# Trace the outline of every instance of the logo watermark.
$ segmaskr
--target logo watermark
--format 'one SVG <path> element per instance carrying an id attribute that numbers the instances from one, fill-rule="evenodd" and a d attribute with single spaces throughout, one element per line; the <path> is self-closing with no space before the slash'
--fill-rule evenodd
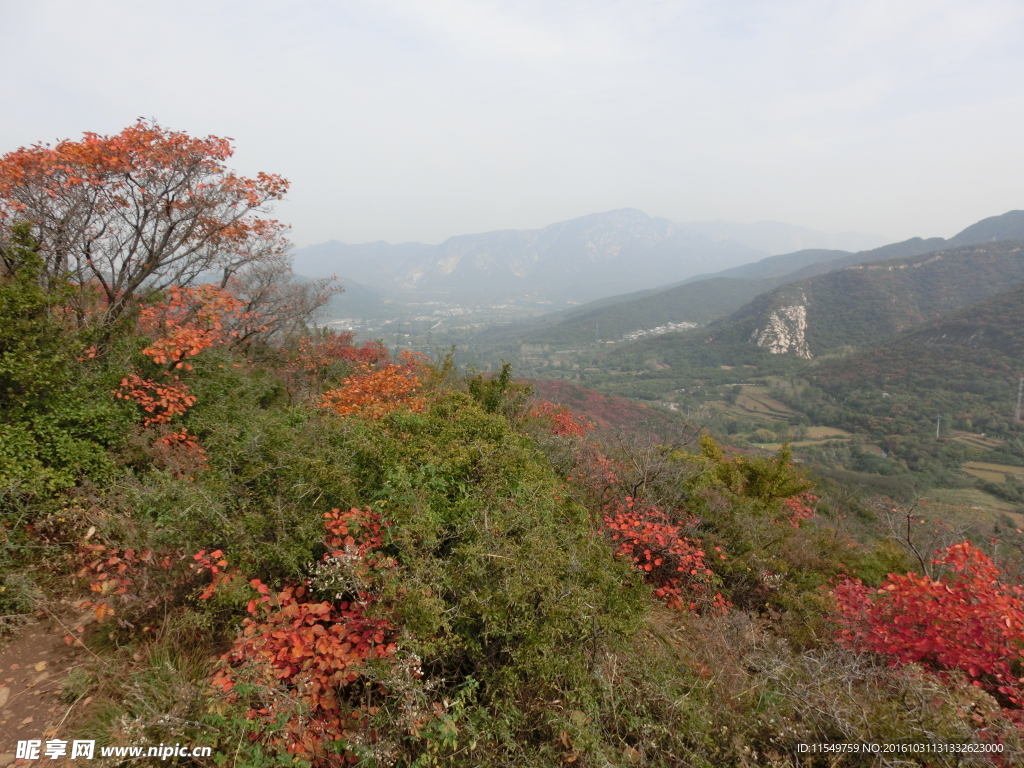
<path id="1" fill-rule="evenodd" d="M 173 757 L 210 757 L 212 752 L 212 747 L 182 745 L 178 743 L 171 745 L 161 743 L 157 746 L 103 746 L 96 748 L 95 740 L 75 740 L 71 741 L 56 739 L 45 740 L 18 740 L 15 757 L 22 760 L 50 760 L 66 757 L 72 760 L 78 759 L 91 760 L 97 756 L 102 757 L 154 757 L 164 760 Z"/>

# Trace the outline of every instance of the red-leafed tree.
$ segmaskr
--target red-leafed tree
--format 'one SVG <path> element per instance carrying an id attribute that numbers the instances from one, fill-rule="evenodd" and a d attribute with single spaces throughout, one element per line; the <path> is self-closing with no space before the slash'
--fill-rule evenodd
<path id="1" fill-rule="evenodd" d="M 286 248 L 283 224 L 259 215 L 268 212 L 268 203 L 282 198 L 289 185 L 282 177 L 260 173 L 254 179 L 235 174 L 224 165 L 234 152 L 229 139 L 215 137 L 195 138 L 184 133 L 171 131 L 152 121 L 141 120 L 112 137 L 87 132 L 80 141 L 64 140 L 55 145 L 37 144 L 0 157 L 0 232 L 16 221 L 30 221 L 45 264 L 45 276 L 54 286 L 69 281 L 80 289 L 76 309 L 79 324 L 92 316 L 105 325 L 117 320 L 140 294 L 190 284 L 203 274 L 216 273 L 222 286 L 245 266 L 280 257 Z M 0 238 L 0 256 L 7 249 Z"/>
<path id="2" fill-rule="evenodd" d="M 995 563 L 967 541 L 944 549 L 933 562 L 948 572 L 936 578 L 910 573 L 903 575 L 891 574 L 878 590 L 869 588 L 857 579 L 847 579 L 836 586 L 832 593 L 838 603 L 839 641 L 852 649 L 880 653 L 896 663 L 918 663 L 941 674 L 960 669 L 976 684 L 994 695 L 1003 705 L 1015 709 L 1024 709 L 1024 586 L 1005 584 Z"/>
<path id="3" fill-rule="evenodd" d="M 141 330 L 154 341 L 142 352 L 158 364 L 173 368 L 191 368 L 190 364 L 184 361 L 210 347 L 223 343 L 238 334 L 225 329 L 226 323 L 243 318 L 243 302 L 213 285 L 206 284 L 191 288 L 170 287 L 165 299 L 145 307 L 139 314 Z"/>
<path id="4" fill-rule="evenodd" d="M 402 408 L 417 412 L 426 408 L 426 399 L 420 392 L 422 385 L 419 375 L 423 367 L 423 357 L 417 353 L 401 352 L 398 363 L 385 362 L 375 369 L 367 364 L 359 365 L 354 373 L 344 380 L 339 388 L 326 392 L 322 398 L 322 406 L 342 416 L 360 415 L 365 418 L 378 419 Z"/>

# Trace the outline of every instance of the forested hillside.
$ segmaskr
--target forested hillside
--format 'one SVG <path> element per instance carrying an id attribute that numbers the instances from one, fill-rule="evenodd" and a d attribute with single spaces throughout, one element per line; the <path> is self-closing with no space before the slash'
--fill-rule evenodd
<path id="1" fill-rule="evenodd" d="M 516 327 L 495 329 L 482 338 L 495 341 L 505 338 L 514 338 L 525 344 L 574 345 L 591 343 L 600 338 L 618 340 L 629 332 L 653 328 L 667 324 L 688 322 L 703 325 L 739 308 L 770 286 L 768 281 L 731 278 L 714 278 L 662 291 L 644 294 L 636 298 L 584 311 L 575 311 L 553 322 L 541 318 Z M 531 329 L 523 334 L 523 327 Z"/>
<path id="2" fill-rule="evenodd" d="M 1024 539 L 1012 530 L 951 530 L 889 500 L 871 498 L 795 467 L 788 447 L 768 456 L 727 450 L 693 419 L 673 436 L 627 427 L 647 409 L 568 386 L 552 387 L 551 397 L 583 404 L 599 426 L 515 380 L 509 364 L 490 375 L 457 370 L 452 354 L 433 359 L 315 328 L 316 311 L 331 298 L 326 287 L 293 282 L 281 225 L 267 216 L 288 185 L 278 176 L 241 177 L 226 167 L 232 144 L 216 137 L 197 139 L 144 120 L 116 134 L 18 150 L 0 158 L 0 657 L 5 674 L 0 702 L 0 755 L 79 740 L 95 741 L 97 765 L 294 766 L 833 766 L 836 754 L 802 752 L 800 744 L 891 744 L 905 766 L 1004 766 L 1023 759 Z M 173 755 L 135 759 L 111 750 L 174 744 Z M 882 766 L 888 758 L 866 746 L 844 764 Z M 208 746 L 210 753 L 178 753 L 179 744 Z M 924 753 L 921 744 L 967 745 Z"/>
<path id="3" fill-rule="evenodd" d="M 778 306 L 802 304 L 801 295 L 807 292 L 806 279 L 871 263 L 906 261 L 920 255 L 977 243 L 1024 239 L 1024 211 L 1013 211 L 972 224 L 950 240 L 917 238 L 851 254 L 842 251 L 806 250 L 777 255 L 712 274 L 695 275 L 674 286 L 605 298 L 582 307 L 483 331 L 471 340 L 478 346 L 501 348 L 504 355 L 509 342 L 557 347 L 594 345 L 602 339 L 617 341 L 632 332 L 662 328 L 669 324 L 686 322 L 703 325 L 738 312 L 738 320 L 752 314 L 768 314 Z M 883 327 L 864 327 L 869 334 L 894 332 L 883 326 L 888 317 L 898 329 L 931 316 L 926 313 L 914 319 L 912 306 L 909 318 L 894 317 L 892 308 L 872 306 L 880 300 L 875 294 L 878 287 L 813 283 L 809 285 L 825 285 L 823 300 L 829 302 L 838 294 L 848 306 L 847 315 L 863 308 L 864 314 L 878 315 Z M 832 344 L 835 335 L 820 318 L 814 323 L 817 346 Z M 718 333 L 719 338 L 734 339 L 736 329 Z M 904 285 L 898 284 L 881 290 L 889 293 L 903 291 Z M 940 283 L 951 274 L 941 270 L 933 274 Z M 743 305 L 773 289 L 777 290 L 747 307 Z M 982 294 L 971 294 L 966 303 L 982 298 Z"/>
<path id="4" fill-rule="evenodd" d="M 808 380 L 845 402 L 845 416 L 833 415 L 832 421 L 856 422 L 875 431 L 903 435 L 935 430 L 936 418 L 945 418 L 947 429 L 960 428 L 980 431 L 1005 432 L 1014 412 L 1019 378 L 1024 372 L 1024 287 L 1019 287 L 891 339 L 877 347 L 849 357 L 827 361 L 807 372 Z"/>
<path id="5" fill-rule="evenodd" d="M 969 305 L 1024 281 L 1024 242 L 1002 241 L 981 246 L 966 246 L 932 254 L 861 264 L 791 283 L 760 295 L 734 313 L 701 329 L 629 345 L 615 351 L 612 357 L 624 360 L 642 360 L 654 353 L 671 365 L 765 364 L 764 350 L 810 358 L 844 347 L 864 348 L 909 327 Z"/>

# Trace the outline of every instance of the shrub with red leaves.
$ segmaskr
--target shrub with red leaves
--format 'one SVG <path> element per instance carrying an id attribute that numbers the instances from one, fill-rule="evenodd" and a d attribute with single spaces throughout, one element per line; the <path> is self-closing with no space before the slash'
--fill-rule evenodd
<path id="1" fill-rule="evenodd" d="M 542 401 L 531 410 L 531 416 L 549 421 L 551 425 L 551 434 L 563 437 L 582 437 L 592 429 L 592 425 L 563 406 L 557 405 L 548 401 Z"/>
<path id="2" fill-rule="evenodd" d="M 820 499 L 809 491 L 805 491 L 793 497 L 789 498 L 783 500 L 783 506 L 791 511 L 788 520 L 789 524 L 795 528 L 799 528 L 802 521 L 810 519 L 814 516 L 814 512 L 813 505 Z"/>
<path id="3" fill-rule="evenodd" d="M 386 615 L 371 615 L 369 610 L 376 598 L 363 590 L 342 601 L 313 600 L 306 585 L 289 585 L 275 595 L 256 578 L 249 582 L 261 596 L 249 602 L 250 618 L 243 621 L 243 629 L 232 648 L 222 658 L 223 664 L 211 681 L 232 700 L 237 699 L 236 683 L 250 674 L 266 687 L 284 695 L 264 697 L 246 715 L 258 728 L 265 727 L 274 743 L 315 766 L 357 762 L 349 748 L 367 726 L 365 720 L 377 710 L 366 703 L 364 673 L 369 660 L 395 657 L 397 628 Z M 352 509 L 343 513 L 336 509 L 325 515 L 327 555 L 324 560 L 341 559 L 356 569 L 390 568 L 394 562 L 375 551 L 381 546 L 383 525 L 378 515 L 368 510 Z"/>
<path id="4" fill-rule="evenodd" d="M 306 335 L 293 340 L 283 352 L 284 357 L 279 371 L 283 383 L 293 399 L 299 399 L 322 391 L 323 382 L 332 379 L 337 375 L 336 369 L 339 363 L 359 369 L 390 364 L 391 360 L 389 353 L 380 342 L 364 342 L 362 346 L 355 346 L 353 332 Z"/>
<path id="5" fill-rule="evenodd" d="M 343 416 L 359 415 L 365 418 L 378 419 L 402 408 L 415 412 L 424 410 L 427 401 L 420 391 L 422 386 L 419 376 L 423 368 L 424 359 L 422 355 L 405 351 L 399 355 L 399 364 L 388 363 L 376 369 L 367 364 L 360 365 L 338 388 L 327 392 L 322 397 L 321 406 Z"/>
<path id="6" fill-rule="evenodd" d="M 684 535 L 684 526 L 672 522 L 665 512 L 650 504 L 638 503 L 631 497 L 626 497 L 625 502 L 607 505 L 603 513 L 604 532 L 614 542 L 617 555 L 629 559 L 635 567 L 643 573 L 646 581 L 654 587 L 656 596 L 662 599 L 669 607 L 680 609 L 697 607 L 697 603 L 686 598 L 702 596 L 713 573 L 707 566 L 700 540 Z M 718 607 L 726 608 L 725 602 L 719 594 L 713 600 Z"/>
<path id="7" fill-rule="evenodd" d="M 949 569 L 948 574 L 935 580 L 912 572 L 904 575 L 890 574 L 879 590 L 871 589 L 857 579 L 845 579 L 831 592 L 838 604 L 839 642 L 852 649 L 878 653 L 890 658 L 893 663 L 918 663 L 941 674 L 960 669 L 973 683 L 993 695 L 1003 707 L 1024 709 L 1024 677 L 1020 677 L 1024 654 L 1024 587 L 1002 583 L 1000 571 L 990 559 L 967 541 L 941 550 L 934 562 Z"/>

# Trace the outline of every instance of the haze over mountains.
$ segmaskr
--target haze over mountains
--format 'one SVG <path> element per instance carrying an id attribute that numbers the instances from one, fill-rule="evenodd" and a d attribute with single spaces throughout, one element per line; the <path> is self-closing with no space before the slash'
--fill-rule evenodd
<path id="1" fill-rule="evenodd" d="M 762 330 L 771 322 L 781 322 L 782 314 L 771 320 L 772 313 L 784 307 L 805 307 L 804 312 L 834 314 L 842 307 L 857 303 L 857 296 L 837 289 L 833 298 L 812 305 L 800 299 L 809 289 L 802 281 L 869 263 L 901 258 L 905 259 L 956 247 L 1024 237 L 1024 211 L 1012 211 L 974 223 L 952 238 L 916 238 L 857 253 L 814 249 L 768 257 L 757 262 L 710 274 L 696 276 L 661 291 L 646 291 L 609 298 L 565 312 L 544 317 L 510 328 L 492 331 L 494 338 L 517 336 L 525 343 L 566 345 L 584 339 L 593 339 L 598 329 L 604 339 L 615 339 L 629 332 L 677 323 L 690 322 L 703 325 L 736 312 L 736 318 L 760 324 Z M 947 274 L 945 279 L 953 282 L 974 280 L 973 263 L 954 260 L 935 269 L 942 273 L 954 263 L 962 266 L 963 276 Z M 1015 277 L 1014 271 L 996 290 L 1009 287 Z M 823 285 L 835 280 L 853 279 L 848 275 L 843 277 L 830 277 Z M 979 268 L 987 260 L 978 259 Z M 867 304 L 858 310 L 868 311 Z M 744 332 L 749 336 L 752 326 Z"/>
<path id="2" fill-rule="evenodd" d="M 742 266 L 774 254 L 809 248 L 858 250 L 884 244 L 884 237 L 856 233 L 828 234 L 776 222 L 749 224 L 706 222 L 679 224 L 629 208 L 577 218 L 534 230 L 509 230 L 452 237 L 438 245 L 411 243 L 394 245 L 382 242 L 353 245 L 333 241 L 298 249 L 295 253 L 295 272 L 312 276 L 341 275 L 344 283 L 356 283 L 404 299 L 472 302 L 528 301 L 562 306 L 681 281 L 700 273 Z"/>
<path id="3" fill-rule="evenodd" d="M 951 238 L 917 238 L 854 254 L 812 250 L 778 255 L 658 291 L 642 291 L 481 334 L 480 349 L 492 344 L 491 363 L 500 354 L 515 356 L 526 376 L 558 379 L 602 392 L 656 403 L 664 410 L 693 414 L 747 447 L 773 449 L 790 440 L 799 459 L 848 482 L 886 494 L 906 493 L 908 488 L 976 486 L 999 499 L 1024 506 L 1024 475 L 1019 452 L 1024 303 L 1024 211 L 1012 211 L 977 222 Z M 652 330 L 613 339 L 609 331 L 635 326 Z M 703 326 L 686 330 L 671 325 L 689 318 Z"/>

